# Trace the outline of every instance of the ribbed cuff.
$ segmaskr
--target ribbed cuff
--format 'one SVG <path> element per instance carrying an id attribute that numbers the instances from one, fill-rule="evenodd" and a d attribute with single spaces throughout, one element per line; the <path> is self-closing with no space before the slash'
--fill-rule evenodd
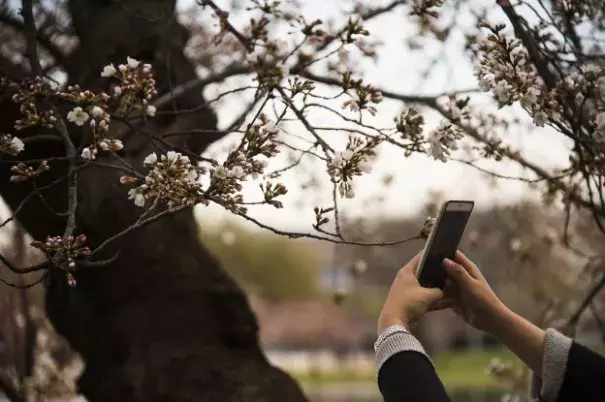
<path id="1" fill-rule="evenodd" d="M 432 362 L 426 353 L 422 345 L 413 335 L 400 332 L 401 333 L 396 333 L 386 338 L 378 347 L 376 351 L 377 371 L 378 373 L 381 367 L 389 358 L 398 353 L 406 351 L 410 351 L 419 353 L 425 356 Z"/>
<path id="2" fill-rule="evenodd" d="M 564 379 L 570 349 L 573 341 L 567 337 L 555 330 L 551 328 L 546 330 L 542 372 L 540 378 L 535 372 L 533 379 L 531 392 L 532 396 L 546 402 L 555 402 L 557 398 Z"/>

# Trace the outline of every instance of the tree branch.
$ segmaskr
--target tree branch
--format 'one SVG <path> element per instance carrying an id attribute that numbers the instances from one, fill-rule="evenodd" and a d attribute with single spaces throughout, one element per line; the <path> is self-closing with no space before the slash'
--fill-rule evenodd
<path id="1" fill-rule="evenodd" d="M 46 261 L 42 263 L 28 267 L 22 268 L 15 267 L 1 252 L 0 254 L 0 261 L 8 268 L 13 272 L 18 274 L 22 274 L 34 272 L 44 270 L 49 268 L 49 263 Z"/>
<path id="2" fill-rule="evenodd" d="M 68 196 L 67 221 L 64 233 L 64 237 L 72 236 L 75 229 L 76 223 L 76 215 L 78 202 L 77 195 L 77 153 L 76 148 L 71 139 L 64 121 L 54 106 L 50 107 L 55 111 L 56 119 L 54 125 L 64 141 L 66 156 L 69 160 L 68 173 Z M 42 70 L 37 50 L 36 29 L 33 13 L 33 7 L 32 0 L 22 0 L 22 10 L 27 38 L 26 53 L 28 57 L 34 76 L 42 76 Z"/>
<path id="3" fill-rule="evenodd" d="M 195 89 L 198 89 L 210 84 L 223 81 L 227 78 L 237 75 L 249 73 L 251 69 L 245 66 L 231 65 L 231 66 L 220 72 L 205 78 L 195 78 L 181 85 L 180 85 L 159 97 L 153 103 L 158 109 L 175 100 L 186 93 Z"/>
<path id="4" fill-rule="evenodd" d="M 601 279 L 592 288 L 582 301 L 579 306 L 576 310 L 570 317 L 565 326 L 565 330 L 569 332 L 574 333 L 578 322 L 583 313 L 591 304 L 593 300 L 598 294 L 605 286 L 605 275 L 602 275 Z"/>
<path id="5" fill-rule="evenodd" d="M 26 55 L 29 60 L 33 74 L 37 76 L 42 76 L 43 72 L 39 59 L 37 48 L 37 34 L 33 12 L 33 0 L 22 0 L 22 8 L 21 12 L 24 20 L 24 27 L 26 35 Z"/>
<path id="6" fill-rule="evenodd" d="M 57 64 L 63 64 L 65 59 L 65 55 L 62 50 L 53 43 L 51 39 L 45 36 L 38 32 L 36 36 L 37 41 L 52 56 Z M 6 12 L 0 12 L 0 23 L 1 23 L 25 34 L 26 30 L 24 24 L 13 16 Z"/>
<path id="7" fill-rule="evenodd" d="M 513 26 L 516 37 L 520 39 L 527 50 L 540 75 L 549 89 L 556 88 L 557 78 L 549 69 L 546 61 L 542 58 L 537 44 L 535 40 L 528 31 L 524 28 L 524 21 L 516 12 L 509 0 L 497 0 L 498 4 L 506 15 Z"/>

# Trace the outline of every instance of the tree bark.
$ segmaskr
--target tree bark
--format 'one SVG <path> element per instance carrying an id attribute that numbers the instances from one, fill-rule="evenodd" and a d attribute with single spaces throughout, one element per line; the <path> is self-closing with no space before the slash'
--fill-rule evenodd
<path id="1" fill-rule="evenodd" d="M 306 399 L 297 384 L 284 372 L 269 365 L 259 345 L 257 321 L 242 291 L 199 242 L 197 225 L 190 209 L 164 218 L 117 240 L 102 257 L 109 257 L 119 250 L 119 258 L 108 266 L 81 269 L 76 273 L 77 287 L 69 288 L 62 272 L 53 272 L 47 283 L 47 311 L 53 325 L 85 359 L 86 369 L 79 383 L 81 391 L 91 402 L 185 401 L 302 401 Z M 127 55 L 154 65 L 160 94 L 195 77 L 195 69 L 183 53 L 188 34 L 174 16 L 174 0 L 84 1 L 71 0 L 67 5 L 79 43 L 78 49 L 66 57 L 65 66 L 70 82 L 96 90 L 104 88 L 98 73 L 108 62 L 123 63 Z M 115 170 L 92 167 L 79 172 L 77 232 L 86 234 L 91 248 L 134 223 L 142 211 L 126 198 L 128 188 L 118 183 L 119 175 Z M 50 213 L 36 196 L 22 210 L 18 219 L 33 237 L 38 239 L 63 233 L 65 218 Z M 216 127 L 216 116 L 207 108 L 188 114 L 159 116 L 144 129 L 156 133 L 166 130 Z M 137 168 L 145 156 L 156 149 L 144 135 L 129 132 L 122 139 L 126 145 L 122 157 Z M 26 184 L 9 184 L 10 164 L 0 164 L 0 193 L 14 210 L 32 188 Z M 181 138 L 173 144 L 199 154 L 221 136 L 199 134 Z M 61 143 L 30 143 L 26 148 L 23 159 L 64 155 Z M 47 205 L 59 211 L 65 211 L 67 190 L 64 183 L 44 192 Z M 0 132 L 10 132 L 18 110 L 3 99 Z M 205 102 L 201 90 L 185 94 L 176 101 L 177 108 L 192 108 Z M 42 186 L 65 174 L 67 166 L 60 162 L 50 162 L 51 171 L 41 176 L 37 185 Z M 17 68 L 4 60 L 0 65 L 0 73 L 14 75 Z"/>

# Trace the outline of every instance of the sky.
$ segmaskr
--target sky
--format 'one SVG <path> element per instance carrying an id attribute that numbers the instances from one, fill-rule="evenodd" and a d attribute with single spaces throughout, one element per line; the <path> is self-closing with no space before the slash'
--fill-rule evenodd
<path id="1" fill-rule="evenodd" d="M 538 193 L 528 191 L 526 183 L 502 179 L 495 182 L 477 170 L 455 161 L 443 163 L 420 154 L 405 159 L 400 149 L 389 147 L 382 151 L 371 175 L 356 182 L 356 200 L 341 202 L 342 210 L 345 215 L 389 218 L 414 214 L 428 202 L 434 192 L 441 192 L 446 199 L 473 199 L 477 208 L 486 208 L 494 204 L 511 203 L 523 198 L 538 199 Z M 420 82 L 419 70 L 426 66 L 428 58 L 435 54 L 437 48 L 429 46 L 418 52 L 409 52 L 403 44 L 403 39 L 411 33 L 410 26 L 402 25 L 404 9 L 395 13 L 378 18 L 366 24 L 371 36 L 384 41 L 376 63 L 362 62 L 365 80 L 379 87 L 403 94 L 426 95 L 477 87 L 469 60 L 461 55 L 459 46 L 447 47 L 441 58 L 444 62 L 438 65 L 434 73 L 427 82 Z M 300 178 L 287 174 L 282 180 L 290 192 L 283 199 L 285 209 L 279 210 L 266 206 L 250 209 L 250 215 L 274 227 L 300 231 L 312 231 L 313 205 L 327 206 L 329 202 L 329 188 L 318 194 L 300 191 Z M 523 151 L 527 157 L 547 167 L 561 165 L 568 159 L 568 144 L 563 143 L 558 135 L 548 129 L 506 133 L 506 140 Z M 344 23 L 343 12 L 352 2 L 346 1 L 304 0 L 303 11 L 309 20 L 316 18 L 325 19 L 340 16 L 338 20 Z M 381 127 L 392 126 L 393 117 L 402 109 L 401 103 L 388 101 L 380 104 L 374 124 Z M 216 109 L 220 125 L 228 124 L 242 107 L 242 99 L 232 98 Z M 515 164 L 507 163 L 483 162 L 481 166 L 505 175 L 531 177 Z M 198 217 L 205 220 L 217 220 L 232 219 L 219 206 L 197 208 Z M 331 116 L 311 113 L 308 118 L 315 124 L 334 125 L 340 121 Z M 247 200 L 256 200 L 260 194 L 256 183 L 250 183 L 243 192 Z M 504 108 L 501 113 L 527 119 L 526 113 L 516 107 Z M 395 176 L 393 184 L 386 189 L 379 179 L 387 174 Z M 384 203 L 371 205 L 363 200 L 378 195 L 384 196 Z M 439 124 L 437 116 L 425 113 L 428 128 Z M 206 95 L 210 96 L 226 86 L 214 86 L 206 89 Z M 245 21 L 235 15 L 230 19 L 235 26 L 243 26 Z M 503 14 L 496 12 L 489 16 L 491 20 L 506 21 Z M 222 8 L 228 9 L 229 1 L 216 1 Z M 212 150 L 221 150 L 226 146 L 220 142 Z M 468 24 L 471 20 L 462 16 L 459 23 Z M 181 1 L 180 7 L 191 5 L 191 1 Z M 210 153 L 220 158 L 221 151 Z M 479 1 L 470 1 L 466 4 L 482 3 Z M 385 2 L 373 2 L 376 6 Z M 345 146 L 341 139 L 340 146 Z"/>

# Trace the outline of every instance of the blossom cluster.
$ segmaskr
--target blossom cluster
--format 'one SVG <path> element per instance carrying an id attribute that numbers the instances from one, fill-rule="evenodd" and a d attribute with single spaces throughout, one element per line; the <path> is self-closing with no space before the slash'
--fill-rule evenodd
<path id="1" fill-rule="evenodd" d="M 58 94 L 58 89 L 46 82 L 39 76 L 34 78 L 26 78 L 19 82 L 10 81 L 6 78 L 2 78 L 1 85 L 7 87 L 15 93 L 12 96 L 12 101 L 20 105 L 21 118 L 15 121 L 15 129 L 20 130 L 35 126 L 39 126 L 47 128 L 52 128 L 56 118 L 53 110 L 43 106 L 43 102 L 52 96 Z"/>
<path id="2" fill-rule="evenodd" d="M 15 156 L 24 150 L 24 144 L 20 139 L 9 134 L 0 134 L 0 154 L 6 154 Z"/>
<path id="3" fill-rule="evenodd" d="M 105 66 L 100 76 L 117 80 L 117 84 L 113 88 L 111 97 L 116 106 L 115 114 L 118 116 L 126 116 L 134 112 L 153 117 L 156 112 L 156 107 L 148 102 L 157 95 L 156 84 L 151 65 L 142 63 L 134 58 L 127 57 L 127 64 L 119 64 L 117 68 L 112 64 Z"/>
<path id="4" fill-rule="evenodd" d="M 353 180 L 355 176 L 359 176 L 365 173 L 371 173 L 372 169 L 372 164 L 376 158 L 376 148 L 381 140 L 375 138 L 367 139 L 352 135 L 349 139 L 345 150 L 337 153 L 328 161 L 328 171 L 331 177 L 332 182 L 338 186 L 338 190 L 341 197 L 352 198 L 355 196 L 353 185 Z"/>
<path id="5" fill-rule="evenodd" d="M 506 27 L 502 24 L 494 26 L 485 23 L 481 25 L 492 32 L 486 38 L 479 40 L 477 45 L 480 56 L 475 65 L 475 75 L 478 79 L 479 85 L 484 91 L 491 91 L 501 106 L 510 105 L 517 101 L 531 114 L 537 126 L 544 126 L 550 119 L 559 118 L 561 113 L 560 107 L 537 73 L 534 65 L 528 62 L 529 56 L 519 39 L 506 36 L 501 31 Z"/>
<path id="6" fill-rule="evenodd" d="M 423 130 L 425 121 L 423 115 L 414 108 L 410 107 L 405 109 L 394 119 L 397 132 L 401 135 L 402 139 L 411 141 L 415 143 L 420 142 L 423 138 Z"/>
<path id="7" fill-rule="evenodd" d="M 343 44 L 347 44 L 354 43 L 358 40 L 360 36 L 369 36 L 369 31 L 363 26 L 363 20 L 361 16 L 357 14 L 349 16 L 347 24 L 342 31 L 340 38 Z"/>
<path id="8" fill-rule="evenodd" d="M 325 215 L 333 211 L 336 208 L 332 207 L 324 208 L 320 207 L 316 207 L 314 208 L 315 218 L 315 223 L 313 226 L 316 230 L 320 230 L 321 226 L 322 226 L 329 222 L 331 220 Z"/>
<path id="9" fill-rule="evenodd" d="M 458 150 L 458 142 L 463 136 L 463 132 L 459 127 L 448 120 L 444 119 L 437 128 L 431 131 L 428 135 L 428 146 L 429 144 L 428 154 L 432 156 L 435 160 L 439 160 L 443 162 L 447 162 L 447 157 L 452 153 L 449 151 Z"/>
<path id="10" fill-rule="evenodd" d="M 24 163 L 20 162 L 12 166 L 10 170 L 11 170 L 12 174 L 9 180 L 14 183 L 24 182 L 30 179 L 38 176 L 44 172 L 48 171 L 49 167 L 47 161 L 42 161 L 36 169 L 32 166 L 28 166 Z"/>
<path id="11" fill-rule="evenodd" d="M 414 15 L 424 18 L 437 18 L 440 14 L 434 9 L 443 6 L 444 0 L 414 0 L 412 4 L 412 10 L 409 14 Z"/>
<path id="12" fill-rule="evenodd" d="M 560 83 L 557 88 L 561 95 L 574 100 L 574 106 L 576 114 L 584 116 L 590 123 L 592 132 L 592 137 L 596 142 L 605 143 L 605 69 L 598 64 L 588 63 L 573 71 Z"/>
<path id="13" fill-rule="evenodd" d="M 150 65 L 128 57 L 126 64 L 120 64 L 117 68 L 112 64 L 105 66 L 101 72 L 101 76 L 118 82 L 112 87 L 111 96 L 104 92 L 98 93 L 81 89 L 77 84 L 63 89 L 50 84 L 40 77 L 29 78 L 18 83 L 3 79 L 1 84 L 13 90 L 12 100 L 19 104 L 22 117 L 15 122 L 15 128 L 19 130 L 34 126 L 52 128 L 56 119 L 53 103 L 57 101 L 64 101 L 74 105 L 73 109 L 67 113 L 66 120 L 80 127 L 89 126 L 93 136 L 92 144 L 82 149 L 81 157 L 85 159 L 95 159 L 99 151 L 118 151 L 124 147 L 120 139 L 112 139 L 107 137 L 111 120 L 110 110 L 117 116 L 122 117 L 134 113 L 141 113 L 148 116 L 154 116 L 157 108 L 148 102 L 157 94 L 153 73 Z M 0 139 L 0 152 L 16 154 L 23 149 L 23 143 L 17 138 L 2 135 Z"/>
<path id="14" fill-rule="evenodd" d="M 248 178 L 257 179 L 263 174 L 268 164 L 264 158 L 274 157 L 278 152 L 276 144 L 272 141 L 278 133 L 277 126 L 269 121 L 251 127 L 244 136 L 238 147 L 228 155 L 224 163 L 210 170 L 210 184 L 204 189 L 198 177 L 208 172 L 206 168 L 193 165 L 188 157 L 172 150 L 160 156 L 154 153 L 147 156 L 143 163 L 149 170 L 143 182 L 129 191 L 129 197 L 134 200 L 135 205 L 142 207 L 149 203 L 164 203 L 170 208 L 178 206 L 191 206 L 199 203 L 207 204 L 211 201 L 217 202 L 232 212 L 239 213 L 245 212 L 245 208 L 241 206 L 244 198 L 238 193 L 242 188 L 241 182 Z M 265 183 L 261 185 L 266 203 L 281 208 L 281 203 L 274 198 L 286 193 L 286 188 L 280 184 Z M 122 184 L 134 184 L 139 182 L 138 178 L 124 175 L 120 180 Z"/>
<path id="15" fill-rule="evenodd" d="M 257 75 L 256 79 L 261 87 L 278 85 L 281 81 L 289 75 L 289 68 L 284 61 L 288 53 L 288 46 L 286 42 L 282 40 L 277 40 L 273 41 L 267 41 L 264 46 L 257 45 L 254 51 L 248 55 L 247 63 L 254 70 Z"/>
<path id="16" fill-rule="evenodd" d="M 77 236 L 69 236 L 65 237 L 59 236 L 48 236 L 44 242 L 35 240 L 31 242 L 31 246 L 40 249 L 47 257 L 51 261 L 59 267 L 66 271 L 69 285 L 75 285 L 75 280 L 69 271 L 74 271 L 76 267 L 76 259 L 90 255 L 90 249 L 83 244 L 86 242 L 86 236 L 82 234 Z"/>
<path id="17" fill-rule="evenodd" d="M 202 188 L 198 178 L 203 169 L 194 166 L 188 157 L 173 151 L 169 151 L 165 155 L 149 154 L 142 163 L 150 169 L 143 183 L 129 191 L 129 198 L 134 200 L 135 205 L 143 208 L 148 200 L 153 203 L 164 202 L 170 207 L 185 205 L 193 205 L 199 202 L 203 194 Z M 130 184 L 138 182 L 137 178 L 129 176 L 124 176 L 119 180 L 124 184 Z"/>
<path id="18" fill-rule="evenodd" d="M 354 79 L 351 71 L 347 71 L 341 74 L 341 86 L 346 93 L 350 95 L 351 99 L 345 101 L 341 107 L 355 111 L 367 110 L 370 114 L 375 115 L 377 112 L 375 105 L 383 101 L 382 93 L 377 88 L 370 84 L 364 84 L 362 79 Z M 353 91 L 353 94 L 348 93 L 349 89 Z"/>
<path id="19" fill-rule="evenodd" d="M 248 178 L 257 179 L 264 173 L 268 163 L 266 159 L 276 156 L 279 152 L 275 140 L 279 133 L 279 128 L 275 123 L 268 121 L 261 115 L 262 123 L 254 125 L 248 129 L 237 148 L 229 153 L 224 163 L 211 171 L 211 180 L 208 192 L 208 197 L 222 205 L 228 210 L 235 213 L 243 213 L 247 210 L 240 205 L 243 201 L 241 194 L 237 194 L 242 188 L 241 182 Z M 286 193 L 287 189 L 281 184 L 264 183 L 260 187 L 263 192 L 265 202 L 276 207 L 281 208 L 281 203 L 276 201 L 275 198 Z"/>

